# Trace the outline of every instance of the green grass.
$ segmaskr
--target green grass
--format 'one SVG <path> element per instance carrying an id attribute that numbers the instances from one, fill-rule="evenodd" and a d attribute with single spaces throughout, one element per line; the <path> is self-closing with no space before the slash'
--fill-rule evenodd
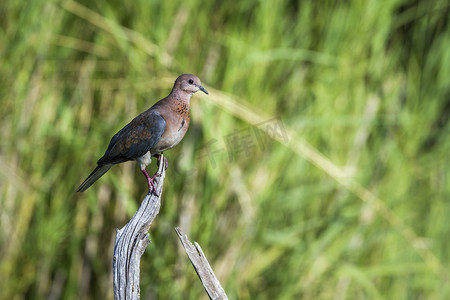
<path id="1" fill-rule="evenodd" d="M 73 192 L 95 166 L 113 134 L 133 118 L 169 92 L 176 77 L 182 73 L 196 73 L 210 92 L 209 96 L 196 94 L 191 101 L 191 127 L 182 143 L 166 153 L 169 163 L 160 213 L 150 231 L 152 242 L 143 256 L 141 266 L 141 295 L 143 299 L 205 299 L 206 295 L 172 228 L 180 226 L 204 251 L 230 299 L 446 299 L 450 298 L 449 249 L 450 223 L 450 44 L 449 5 L 447 1 L 298 1 L 185 2 L 167 1 L 37 1 L 24 2 L 9 0 L 0 3 L 0 299 L 112 299 L 112 256 L 115 231 L 132 217 L 148 188 L 135 163 L 130 162 L 113 168 L 90 189 L 81 195 Z"/>

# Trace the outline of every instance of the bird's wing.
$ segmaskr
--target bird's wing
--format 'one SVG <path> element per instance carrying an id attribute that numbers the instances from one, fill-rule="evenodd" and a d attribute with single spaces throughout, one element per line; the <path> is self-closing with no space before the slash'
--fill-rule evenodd
<path id="1" fill-rule="evenodd" d="M 148 110 L 138 116 L 113 136 L 107 149 L 104 155 L 97 163 L 100 165 L 109 164 L 113 164 L 135 159 L 147 153 L 160 139 L 165 129 L 166 123 L 164 119 L 155 111 Z"/>

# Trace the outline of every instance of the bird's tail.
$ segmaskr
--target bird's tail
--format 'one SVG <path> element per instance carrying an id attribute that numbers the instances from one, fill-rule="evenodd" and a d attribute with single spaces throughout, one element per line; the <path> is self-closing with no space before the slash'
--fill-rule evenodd
<path id="1" fill-rule="evenodd" d="M 92 184 L 108 171 L 113 165 L 109 164 L 106 165 L 98 166 L 94 169 L 94 170 L 78 188 L 75 192 L 82 192 L 89 188 Z"/>

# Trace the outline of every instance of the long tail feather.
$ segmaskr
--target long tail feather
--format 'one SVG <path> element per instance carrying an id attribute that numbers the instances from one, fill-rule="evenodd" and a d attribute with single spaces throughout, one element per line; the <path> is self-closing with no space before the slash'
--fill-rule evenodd
<path id="1" fill-rule="evenodd" d="M 108 165 L 97 166 L 94 170 L 78 188 L 76 191 L 78 192 L 82 192 L 89 188 L 92 184 L 107 172 L 113 165 L 108 164 Z"/>

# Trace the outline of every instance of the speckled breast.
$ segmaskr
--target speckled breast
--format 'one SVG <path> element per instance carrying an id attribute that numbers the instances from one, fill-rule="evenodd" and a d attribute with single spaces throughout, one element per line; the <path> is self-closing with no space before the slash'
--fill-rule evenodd
<path id="1" fill-rule="evenodd" d="M 188 129 L 189 125 L 189 107 L 181 103 L 177 103 L 179 104 L 172 108 L 172 109 L 176 110 L 169 113 L 161 113 L 161 116 L 166 120 L 166 126 L 165 130 L 158 143 L 151 149 L 151 153 L 154 154 L 162 152 L 171 148 L 175 146 L 182 140 L 186 133 Z"/>

